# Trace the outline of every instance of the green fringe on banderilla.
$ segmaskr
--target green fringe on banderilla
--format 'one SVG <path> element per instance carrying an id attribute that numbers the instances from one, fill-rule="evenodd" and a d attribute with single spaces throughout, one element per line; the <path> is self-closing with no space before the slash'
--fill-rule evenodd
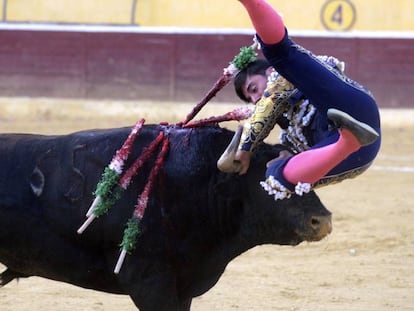
<path id="1" fill-rule="evenodd" d="M 109 210 L 122 195 L 123 189 L 117 185 L 120 177 L 120 175 L 113 170 L 107 167 L 105 169 L 101 181 L 97 185 L 96 191 L 94 193 L 95 196 L 100 196 L 101 198 L 100 202 L 97 205 L 93 213 L 97 218 L 107 213 Z"/>
<path id="2" fill-rule="evenodd" d="M 128 220 L 126 227 L 124 231 L 123 239 L 120 245 L 122 249 L 123 249 L 129 254 L 133 253 L 132 252 L 135 248 L 138 235 L 141 233 L 140 220 L 140 219 L 136 217 L 133 217 Z"/>

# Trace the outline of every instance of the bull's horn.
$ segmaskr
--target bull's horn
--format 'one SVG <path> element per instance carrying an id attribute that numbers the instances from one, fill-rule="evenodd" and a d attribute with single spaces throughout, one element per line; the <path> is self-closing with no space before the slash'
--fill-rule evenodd
<path id="1" fill-rule="evenodd" d="M 243 129 L 243 125 L 239 125 L 230 143 L 219 159 L 217 163 L 217 166 L 220 171 L 227 173 L 236 173 L 240 171 L 241 167 L 240 162 L 236 161 L 235 157 L 240 141 Z"/>

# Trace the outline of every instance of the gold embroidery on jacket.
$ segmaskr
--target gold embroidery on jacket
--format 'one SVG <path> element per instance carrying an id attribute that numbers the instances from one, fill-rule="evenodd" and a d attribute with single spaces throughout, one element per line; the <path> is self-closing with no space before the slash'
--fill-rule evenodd
<path id="1" fill-rule="evenodd" d="M 289 110 L 290 106 L 288 102 L 289 98 L 299 91 L 286 79 L 279 75 L 274 81 L 269 83 L 261 99 L 257 103 L 252 116 L 245 125 L 240 146 L 242 150 L 250 151 L 254 151 L 259 143 L 263 141 L 274 127 L 278 118 L 280 117 Z"/>

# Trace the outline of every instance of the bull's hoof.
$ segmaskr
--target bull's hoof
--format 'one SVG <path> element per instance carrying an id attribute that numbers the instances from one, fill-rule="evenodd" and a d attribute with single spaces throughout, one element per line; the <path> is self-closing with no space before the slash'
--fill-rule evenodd
<path id="1" fill-rule="evenodd" d="M 23 277 L 27 277 L 28 276 L 18 272 L 8 269 L 7 269 L 1 273 L 0 276 L 0 287 L 4 286 L 15 279 L 18 279 Z"/>

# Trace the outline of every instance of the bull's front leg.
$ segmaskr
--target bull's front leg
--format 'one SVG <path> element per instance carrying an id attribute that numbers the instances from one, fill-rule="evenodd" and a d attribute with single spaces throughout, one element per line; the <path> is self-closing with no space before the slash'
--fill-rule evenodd
<path id="1" fill-rule="evenodd" d="M 136 276 L 139 275 L 139 277 L 134 277 L 133 282 L 130 278 L 129 284 L 127 287 L 130 296 L 134 303 L 139 309 L 141 311 L 189 311 L 191 306 L 192 298 L 180 298 L 177 289 L 176 277 L 174 273 L 164 271 L 162 272 L 158 270 L 158 272 L 148 271 L 138 273 L 130 272 L 126 266 L 120 271 L 128 271 L 127 274 Z"/>
<path id="2" fill-rule="evenodd" d="M 163 280 L 159 280 L 155 286 L 149 286 L 145 291 L 140 286 L 140 292 L 136 294 L 129 294 L 134 303 L 139 309 L 141 311 L 189 311 L 191 305 L 192 299 L 180 299 L 177 295 L 175 289 L 173 289 L 167 284 L 165 284 Z"/>

